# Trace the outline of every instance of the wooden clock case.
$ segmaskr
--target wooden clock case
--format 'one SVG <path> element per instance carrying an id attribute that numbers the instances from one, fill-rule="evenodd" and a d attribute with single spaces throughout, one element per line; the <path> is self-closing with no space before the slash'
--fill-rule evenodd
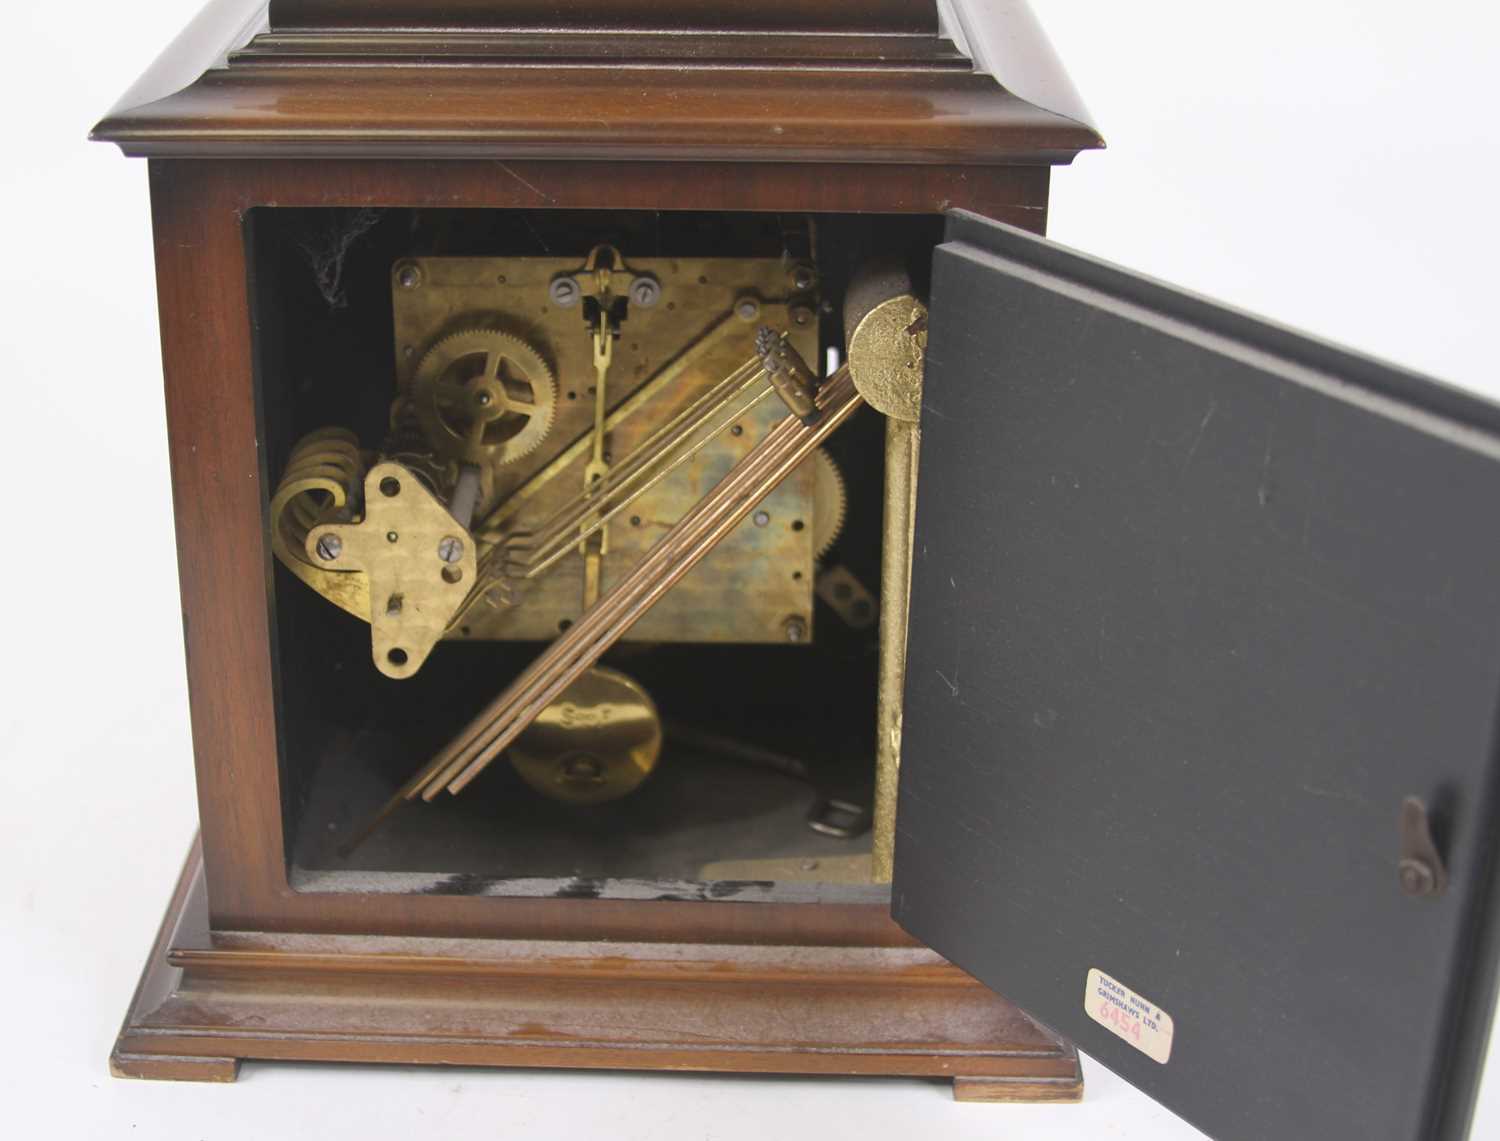
<path id="1" fill-rule="evenodd" d="M 807 903 L 693 899 L 529 898 L 470 892 L 407 894 L 301 890 L 289 876 L 265 520 L 269 478 L 261 433 L 246 217 L 259 208 L 713 211 L 932 216 L 960 207 L 1040 234 L 1045 227 L 1049 168 L 1101 143 L 1023 4 L 945 4 L 945 23 L 934 0 L 766 0 L 749 8 L 704 0 L 454 0 L 213 2 L 94 132 L 149 163 L 168 420 L 201 829 L 111 1058 L 120 1076 L 230 1081 L 241 1058 L 951 1077 L 957 1096 L 979 1100 L 1072 1100 L 1082 1089 L 1075 1050 L 897 927 L 885 901 Z"/>

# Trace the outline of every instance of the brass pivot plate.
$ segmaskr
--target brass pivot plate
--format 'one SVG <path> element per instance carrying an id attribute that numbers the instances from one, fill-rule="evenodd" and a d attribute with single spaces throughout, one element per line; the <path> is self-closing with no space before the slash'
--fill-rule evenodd
<path id="1" fill-rule="evenodd" d="M 596 804 L 622 797 L 637 788 L 655 768 L 661 752 L 663 735 L 659 715 L 649 695 L 639 684 L 617 670 L 593 666 L 554 700 L 508 750 L 509 761 L 530 787 L 548 797 L 574 804 Z"/>
<path id="2" fill-rule="evenodd" d="M 376 667 L 389 678 L 405 678 L 416 672 L 445 631 L 476 577 L 476 558 L 473 539 L 407 467 L 387 461 L 371 468 L 365 479 L 365 516 L 360 523 L 329 523 L 314 527 L 307 535 L 304 554 L 309 561 L 332 570 L 365 572 L 369 582 L 372 655 Z"/>
<path id="3" fill-rule="evenodd" d="M 501 330 L 533 349 L 556 378 L 557 396 L 549 433 L 536 449 L 492 469 L 493 479 L 476 515 L 474 530 L 482 538 L 537 529 L 579 493 L 590 456 L 595 372 L 590 331 L 581 302 L 559 306 L 549 291 L 555 279 L 578 273 L 589 251 L 585 244 L 574 256 L 533 258 L 406 258 L 396 264 L 391 278 L 398 388 L 406 394 L 431 346 L 453 333 L 478 327 Z M 659 427 L 754 356 L 755 330 L 764 323 L 784 331 L 807 360 L 817 360 L 816 277 L 806 268 L 771 258 L 637 258 L 625 247 L 618 251 L 633 275 L 656 281 L 659 291 L 647 306 L 628 298 L 613 351 L 608 383 L 608 452 L 616 465 Z M 784 643 L 788 615 L 812 617 L 814 576 L 813 471 L 810 464 L 783 484 L 629 632 L 629 641 Z M 724 433 L 611 522 L 601 588 L 606 593 L 786 412 L 774 394 L 756 405 Z M 472 605 L 449 638 L 549 641 L 582 613 L 584 559 L 568 557 L 535 578 L 514 582 L 512 606 Z"/>

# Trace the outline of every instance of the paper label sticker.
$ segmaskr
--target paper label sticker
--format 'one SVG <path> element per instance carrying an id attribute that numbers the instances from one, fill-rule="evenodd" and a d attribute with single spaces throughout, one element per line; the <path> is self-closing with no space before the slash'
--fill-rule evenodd
<path id="1" fill-rule="evenodd" d="M 1171 1055 L 1174 1031 L 1173 1020 L 1165 1011 L 1095 967 L 1088 972 L 1084 1004 L 1085 1011 L 1089 1017 L 1158 1063 L 1166 1064 Z"/>

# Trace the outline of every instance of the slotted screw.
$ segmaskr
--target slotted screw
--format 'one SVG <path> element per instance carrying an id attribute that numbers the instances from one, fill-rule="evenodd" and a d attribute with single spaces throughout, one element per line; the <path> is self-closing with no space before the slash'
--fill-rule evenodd
<path id="1" fill-rule="evenodd" d="M 653 306 L 661 296 L 661 287 L 657 281 L 648 277 L 638 277 L 630 287 L 629 294 L 631 302 L 637 306 L 644 308 Z"/>

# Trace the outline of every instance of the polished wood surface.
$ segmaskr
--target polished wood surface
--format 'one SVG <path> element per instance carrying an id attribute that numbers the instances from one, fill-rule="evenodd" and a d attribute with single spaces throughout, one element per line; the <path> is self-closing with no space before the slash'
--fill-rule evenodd
<path id="1" fill-rule="evenodd" d="M 552 71 L 522 69 L 495 71 L 481 86 L 463 73 L 400 69 L 351 75 L 331 65 L 299 67 L 292 89 L 281 90 L 289 69 L 238 69 L 101 125 L 96 133 L 134 155 L 183 154 L 262 156 L 321 153 L 379 156 L 630 158 L 828 162 L 1065 162 L 1081 147 L 1077 127 L 997 90 L 985 77 L 942 70 L 888 75 L 880 71 L 826 71 L 792 74 L 737 68 L 724 71 L 660 69 L 638 78 L 613 65 Z"/>
<path id="2" fill-rule="evenodd" d="M 873 166 L 849 170 L 855 177 L 831 179 L 815 167 L 791 165 L 701 166 L 685 179 L 670 164 L 281 162 L 157 161 L 151 173 L 164 369 L 200 813 L 214 928 L 403 934 L 852 945 L 909 945 L 882 905 L 492 898 L 457 895 L 375 895 L 297 892 L 289 886 L 284 851 L 269 618 L 269 553 L 264 520 L 267 474 L 258 435 L 243 218 L 258 205 L 377 205 L 592 208 L 731 209 L 931 213 L 962 205 L 1037 231 L 1045 225 L 1046 167 L 945 168 Z"/>
<path id="3" fill-rule="evenodd" d="M 675 0 L 667 5 L 553 3 L 416 5 L 406 0 L 350 6 L 307 0 L 272 5 L 264 29 L 257 9 L 235 0 L 218 0 L 94 130 L 136 155 L 465 157 L 930 164 L 1061 163 L 1101 141 L 1072 98 L 1047 105 L 1066 85 L 1033 21 L 1010 15 L 999 32 L 987 4 L 961 2 L 964 36 L 985 49 L 972 60 L 938 25 L 935 0 L 743 6 L 707 0 Z M 1012 91 L 999 68 L 1015 69 L 1031 96 Z"/>
<path id="4" fill-rule="evenodd" d="M 222 933 L 209 935 L 202 869 L 194 852 L 186 866 L 110 1063 L 119 1076 L 216 1081 L 233 1080 L 239 1059 L 259 1059 L 933 1077 L 953 1080 L 960 1100 L 1076 1100 L 1082 1085 L 1076 1053 L 1010 1005 L 925 949 L 791 948 L 649 944 L 555 943 Z"/>

